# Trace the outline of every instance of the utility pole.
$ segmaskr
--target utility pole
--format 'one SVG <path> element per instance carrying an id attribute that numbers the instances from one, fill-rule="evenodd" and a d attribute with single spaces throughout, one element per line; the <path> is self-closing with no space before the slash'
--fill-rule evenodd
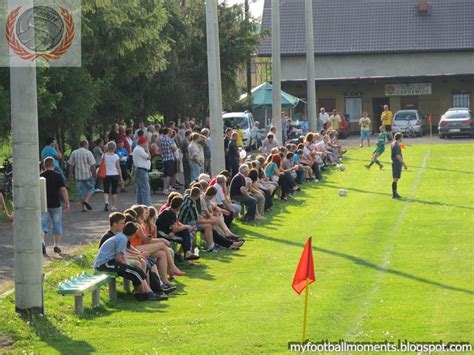
<path id="1" fill-rule="evenodd" d="M 15 303 L 17 312 L 28 312 L 43 313 L 42 266 L 42 256 L 40 234 L 41 226 L 39 176 L 39 170 L 38 161 L 39 153 L 36 68 L 36 62 L 25 62 L 25 67 L 10 67 L 11 119 L 13 147 L 13 162 L 14 228 Z M 9 8 L 10 12 L 17 5 L 17 1 L 9 0 Z M 28 0 L 24 7 L 33 7 L 33 0 Z M 30 29 L 34 31 L 34 24 Z"/>
<path id="2" fill-rule="evenodd" d="M 206 25 L 207 45 L 208 67 L 209 97 L 210 123 L 210 127 L 213 146 L 211 164 L 211 172 L 214 176 L 225 168 L 224 151 L 224 139 L 222 109 L 222 96 L 221 77 L 220 60 L 219 37 L 218 21 L 217 0 L 206 0 Z"/>
<path id="3" fill-rule="evenodd" d="M 283 144 L 281 109 L 281 69 L 280 46 L 280 13 L 279 4 L 280 0 L 272 0 L 272 93 L 273 97 L 272 106 L 272 124 L 277 130 L 277 140 Z"/>
<path id="4" fill-rule="evenodd" d="M 310 131 L 317 132 L 317 122 L 316 99 L 315 76 L 314 42 L 313 23 L 313 0 L 305 0 L 305 17 L 306 39 L 306 53 L 307 75 L 307 94 L 308 116 Z"/>
<path id="5" fill-rule="evenodd" d="M 252 108 L 252 95 L 251 91 L 252 87 L 251 66 L 251 57 L 250 55 L 247 59 L 246 67 L 247 71 L 246 73 L 247 75 L 247 93 L 249 101 L 249 105 L 250 111 Z M 249 0 L 245 0 L 245 17 L 247 22 L 250 23 L 249 4 Z"/>

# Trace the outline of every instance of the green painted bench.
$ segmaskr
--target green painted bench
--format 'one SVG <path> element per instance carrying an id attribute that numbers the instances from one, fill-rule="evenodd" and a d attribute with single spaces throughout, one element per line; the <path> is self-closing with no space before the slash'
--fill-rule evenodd
<path id="1" fill-rule="evenodd" d="M 103 285 L 108 285 L 109 291 L 109 301 L 115 301 L 117 297 L 116 290 L 116 279 L 118 275 L 114 273 L 99 273 L 91 274 L 83 272 L 83 273 L 67 280 L 59 284 L 57 291 L 60 294 L 64 296 L 75 296 L 75 312 L 78 314 L 82 314 L 84 309 L 84 304 L 83 299 L 85 294 L 91 292 L 92 294 L 92 307 L 97 307 L 100 303 L 100 290 Z M 124 288 L 126 292 L 131 293 L 130 280 L 124 278 Z"/>
<path id="2" fill-rule="evenodd" d="M 103 273 L 99 274 L 91 274 L 83 272 L 83 273 L 67 280 L 59 284 L 58 287 L 57 292 L 64 296 L 75 296 L 75 312 L 78 314 L 82 314 L 84 309 L 83 299 L 85 294 L 91 292 L 92 294 L 92 306 L 97 307 L 100 302 L 100 290 L 103 285 L 109 285 L 109 300 L 116 300 L 115 276 Z M 113 280 L 114 287 L 110 287 L 111 281 Z"/>

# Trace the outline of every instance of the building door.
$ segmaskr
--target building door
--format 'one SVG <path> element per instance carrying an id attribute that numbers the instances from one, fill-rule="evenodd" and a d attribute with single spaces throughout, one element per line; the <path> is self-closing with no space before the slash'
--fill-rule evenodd
<path id="1" fill-rule="evenodd" d="M 328 98 L 326 99 L 319 99 L 318 101 L 318 105 L 317 112 L 319 115 L 320 108 L 324 107 L 326 112 L 328 113 L 332 112 L 335 107 L 336 109 L 336 100 L 333 98 Z"/>
<path id="2" fill-rule="evenodd" d="M 380 98 L 373 98 L 373 114 L 372 121 L 373 131 L 375 132 L 379 132 L 379 127 L 381 123 L 380 117 L 383 110 L 384 105 L 389 105 L 390 101 L 388 97 L 382 97 Z"/>
<path id="3" fill-rule="evenodd" d="M 418 109 L 418 96 L 401 96 L 401 109 Z"/>

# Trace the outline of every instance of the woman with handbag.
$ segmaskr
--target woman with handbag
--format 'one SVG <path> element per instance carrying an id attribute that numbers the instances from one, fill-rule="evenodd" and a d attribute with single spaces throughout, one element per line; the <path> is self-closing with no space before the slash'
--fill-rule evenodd
<path id="1" fill-rule="evenodd" d="M 102 158 L 102 161 L 105 166 L 105 176 L 103 181 L 104 185 L 104 200 L 105 204 L 104 211 L 109 211 L 109 191 L 112 195 L 112 202 L 111 211 L 117 211 L 117 196 L 118 184 L 123 181 L 122 175 L 120 167 L 120 160 L 119 156 L 115 153 L 116 147 L 116 142 L 111 141 L 107 143 L 106 150 Z M 99 170 L 102 169 L 102 162 L 101 167 Z"/>

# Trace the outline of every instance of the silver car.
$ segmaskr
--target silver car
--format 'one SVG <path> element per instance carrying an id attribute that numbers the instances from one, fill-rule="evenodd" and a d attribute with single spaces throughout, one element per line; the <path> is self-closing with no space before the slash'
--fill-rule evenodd
<path id="1" fill-rule="evenodd" d="M 411 135 L 412 132 L 413 135 L 420 136 L 424 135 L 427 131 L 428 125 L 427 119 L 417 110 L 401 110 L 396 112 L 393 118 L 392 131 L 393 133 L 400 132 L 406 135 Z"/>

